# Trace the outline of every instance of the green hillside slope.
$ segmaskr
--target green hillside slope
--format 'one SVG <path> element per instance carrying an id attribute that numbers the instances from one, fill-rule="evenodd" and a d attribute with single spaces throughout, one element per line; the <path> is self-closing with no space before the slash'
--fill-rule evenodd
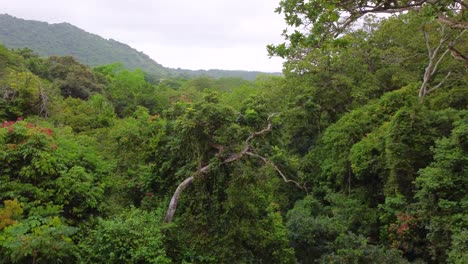
<path id="1" fill-rule="evenodd" d="M 17 18 L 7 14 L 0 14 L 0 43 L 9 48 L 30 48 L 42 56 L 48 56 L 57 55 L 62 56 L 71 55 L 84 64 L 91 66 L 103 65 L 117 62 L 121 62 L 126 68 L 131 69 L 139 68 L 157 77 L 178 76 L 185 77 L 204 76 L 208 76 L 216 78 L 225 77 L 238 77 L 253 81 L 262 72 L 240 71 L 211 70 L 207 71 L 203 70 L 194 71 L 190 70 L 166 68 L 156 62 L 147 55 L 134 49 L 127 45 L 112 39 L 107 40 L 97 35 L 89 33 L 79 28 L 68 23 L 51 24 L 44 22 L 23 19 Z"/>
<path id="2" fill-rule="evenodd" d="M 42 56 L 60 55 L 58 56 L 71 55 L 87 65 L 94 66 L 119 62 L 123 63 L 128 69 L 140 68 L 152 73 L 166 74 L 167 70 L 161 65 L 157 63 L 145 54 L 134 49 L 127 45 L 111 39 L 107 40 L 97 35 L 89 33 L 79 28 L 67 23 L 51 24 L 44 22 L 20 19 L 9 15 L 0 15 L 0 42 L 6 46 L 12 48 L 20 48 L 29 47 L 38 53 Z"/>

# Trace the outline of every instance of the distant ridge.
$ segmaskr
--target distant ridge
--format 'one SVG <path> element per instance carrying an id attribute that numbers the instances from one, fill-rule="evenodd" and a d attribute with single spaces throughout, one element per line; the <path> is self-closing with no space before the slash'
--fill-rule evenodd
<path id="1" fill-rule="evenodd" d="M 147 55 L 134 49 L 127 45 L 112 39 L 107 40 L 95 34 L 89 33 L 73 25 L 66 23 L 48 24 L 50 23 L 31 20 L 20 19 L 7 14 L 0 14 L 0 43 L 9 48 L 23 48 L 27 47 L 33 50 L 41 56 L 50 56 L 54 55 L 63 56 L 71 55 L 81 62 L 90 66 L 104 65 L 116 62 L 121 62 L 125 68 L 132 69 L 139 68 L 155 76 L 165 77 L 174 76 L 192 77 L 202 75 L 216 78 L 223 77 L 238 77 L 250 80 L 254 79 L 263 72 L 247 71 L 205 70 L 192 71 L 192 70 L 166 68 L 152 59 Z"/>
<path id="2" fill-rule="evenodd" d="M 121 62 L 127 68 L 131 69 L 140 68 L 148 72 L 164 75 L 168 73 L 164 67 L 153 60 L 145 54 L 134 49 L 127 45 L 111 39 L 107 40 L 97 35 L 89 33 L 79 28 L 68 23 L 49 24 L 45 22 L 21 19 L 6 14 L 0 16 L 0 43 L 10 48 L 22 48 L 26 47 L 30 48 L 42 56 L 50 56 L 55 55 L 62 56 L 71 55 L 83 63 L 92 66 Z"/>

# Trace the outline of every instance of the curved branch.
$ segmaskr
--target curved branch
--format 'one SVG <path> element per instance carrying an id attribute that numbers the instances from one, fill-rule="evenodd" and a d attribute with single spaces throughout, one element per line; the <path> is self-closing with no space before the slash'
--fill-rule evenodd
<path id="1" fill-rule="evenodd" d="M 267 119 L 268 123 L 266 127 L 263 130 L 252 133 L 244 142 L 244 147 L 240 152 L 235 154 L 231 154 L 230 157 L 223 161 L 223 164 L 229 163 L 237 160 L 247 153 L 250 148 L 250 141 L 256 137 L 257 137 L 270 131 L 271 131 L 272 127 L 271 118 L 279 113 L 274 113 L 269 115 Z"/>
<path id="2" fill-rule="evenodd" d="M 258 136 L 266 133 L 270 131 L 271 131 L 272 127 L 271 118 L 279 113 L 273 113 L 269 115 L 267 119 L 268 123 L 266 127 L 262 130 L 257 132 L 255 132 L 248 137 L 245 141 L 245 146 L 248 146 L 249 142 L 254 138 Z"/>
<path id="3" fill-rule="evenodd" d="M 437 19 L 440 22 L 447 25 L 448 26 L 455 29 L 468 29 L 468 23 L 463 21 L 456 21 L 449 18 L 443 15 L 439 15 Z"/>
<path id="4" fill-rule="evenodd" d="M 427 90 L 426 94 L 428 94 L 439 88 L 451 74 L 451 72 L 447 72 L 449 73 L 439 82 L 439 84 L 433 87 L 428 90 Z"/>
<path id="5" fill-rule="evenodd" d="M 268 159 L 264 157 L 259 155 L 252 152 L 246 152 L 247 155 L 261 159 L 264 163 L 269 165 L 273 167 L 282 178 L 284 182 L 288 183 L 292 183 L 296 185 L 298 188 L 304 190 L 307 194 L 307 190 L 306 187 L 301 185 L 297 182 L 293 180 L 287 178 L 283 172 L 272 162 Z"/>
<path id="6" fill-rule="evenodd" d="M 166 215 L 164 219 L 164 223 L 167 223 L 171 222 L 176 211 L 178 202 L 180 195 L 184 189 L 188 187 L 193 181 L 194 180 L 194 176 L 190 176 L 181 183 L 179 185 L 173 195 L 169 204 L 169 206 L 167 210 Z"/>
<path id="7" fill-rule="evenodd" d="M 449 46 L 448 49 L 450 50 L 451 54 L 454 59 L 459 60 L 463 62 L 465 66 L 468 66 L 468 57 L 463 54 L 452 46 Z"/>

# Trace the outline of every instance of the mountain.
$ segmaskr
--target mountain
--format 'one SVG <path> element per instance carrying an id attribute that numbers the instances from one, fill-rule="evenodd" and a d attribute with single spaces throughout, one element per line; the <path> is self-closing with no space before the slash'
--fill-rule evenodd
<path id="1" fill-rule="evenodd" d="M 121 62 L 126 68 L 131 69 L 139 68 L 152 75 L 159 76 L 174 76 L 191 77 L 203 75 L 216 78 L 225 77 L 240 77 L 249 80 L 255 79 L 255 77 L 263 72 L 238 71 L 212 70 L 200 70 L 196 71 L 181 69 L 173 69 L 164 67 L 142 52 L 140 52 L 125 44 L 112 39 L 108 40 L 99 36 L 85 31 L 73 25 L 66 23 L 51 24 L 44 22 L 23 19 L 17 18 L 7 14 L 0 14 L 0 43 L 9 48 L 23 48 L 27 47 L 33 50 L 41 56 L 50 56 L 55 55 L 62 56 L 71 55 L 84 64 L 91 66 L 103 65 L 117 62 Z"/>
<path id="2" fill-rule="evenodd" d="M 247 80 L 255 80 L 258 75 L 264 74 L 278 76 L 282 73 L 268 73 L 256 71 L 229 70 L 212 69 L 208 70 L 191 70 L 183 69 L 177 68 L 179 69 L 169 69 L 172 76 L 176 76 L 185 77 L 189 78 L 199 76 L 207 76 L 215 78 L 221 78 L 238 77 Z"/>
<path id="3" fill-rule="evenodd" d="M 67 23 L 51 24 L 44 22 L 20 19 L 9 15 L 0 15 L 0 43 L 10 48 L 30 48 L 42 56 L 50 56 L 55 55 L 62 56 L 69 55 L 73 56 L 81 62 L 90 66 L 94 66 L 113 63 L 117 61 L 123 63 L 125 67 L 130 69 L 139 68 L 152 73 L 166 74 L 167 70 L 161 65 L 157 63 L 145 54 L 134 49 L 127 45 L 111 39 L 107 40 L 97 35 L 89 33 L 79 28 Z"/>

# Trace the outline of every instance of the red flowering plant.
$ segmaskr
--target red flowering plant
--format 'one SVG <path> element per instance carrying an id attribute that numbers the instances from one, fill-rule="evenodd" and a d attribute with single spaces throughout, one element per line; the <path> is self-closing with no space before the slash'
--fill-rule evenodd
<path id="1" fill-rule="evenodd" d="M 93 148 L 89 147 L 85 140 L 78 142 L 74 134 L 59 133 L 55 135 L 52 129 L 29 123 L 22 120 L 1 122 L 0 131 L 0 201 L 15 199 L 25 203 L 43 204 L 50 203 L 61 206 L 63 210 L 63 216 L 68 219 L 75 220 L 94 214 L 100 209 L 104 188 L 101 182 L 104 174 L 107 170 L 100 157 Z"/>
<path id="2" fill-rule="evenodd" d="M 389 228 L 392 233 L 394 233 L 401 237 L 404 237 L 409 235 L 411 231 L 411 228 L 415 226 L 416 223 L 415 218 L 413 215 L 406 213 L 401 213 L 396 215 L 397 219 L 396 223 L 391 224 Z"/>
<path id="3" fill-rule="evenodd" d="M 389 225 L 388 229 L 389 233 L 389 239 L 391 243 L 391 247 L 397 249 L 402 250 L 406 254 L 412 254 L 417 253 L 422 250 L 421 245 L 425 243 L 422 238 L 424 237 L 424 232 L 421 224 L 421 220 L 416 215 L 406 212 L 401 212 L 396 214 L 396 221 Z"/>
<path id="4" fill-rule="evenodd" d="M 1 123 L 0 128 L 0 189 L 0 199 L 7 199 L 20 197 L 29 198 L 45 198 L 48 194 L 40 192 L 35 188 L 43 183 L 56 177 L 57 173 L 57 164 L 56 160 L 52 154 L 56 147 L 53 132 L 50 128 L 40 127 L 24 121 L 20 118 L 16 121 L 5 121 Z M 29 187 L 24 190 L 19 186 L 26 186 L 22 184 L 27 184 Z"/>

